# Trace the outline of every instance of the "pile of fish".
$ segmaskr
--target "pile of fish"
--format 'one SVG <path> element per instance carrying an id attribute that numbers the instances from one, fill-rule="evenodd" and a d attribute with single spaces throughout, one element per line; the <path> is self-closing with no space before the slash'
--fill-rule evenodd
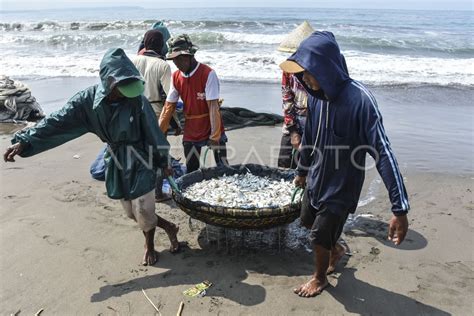
<path id="1" fill-rule="evenodd" d="M 293 182 L 282 179 L 278 181 L 265 177 L 256 176 L 250 173 L 245 174 L 225 175 L 218 178 L 202 181 L 194 184 L 186 188 L 183 192 L 183 196 L 193 201 L 200 201 L 211 205 L 246 209 L 250 208 L 277 207 L 287 205 L 291 203 L 291 198 L 294 187 Z"/>

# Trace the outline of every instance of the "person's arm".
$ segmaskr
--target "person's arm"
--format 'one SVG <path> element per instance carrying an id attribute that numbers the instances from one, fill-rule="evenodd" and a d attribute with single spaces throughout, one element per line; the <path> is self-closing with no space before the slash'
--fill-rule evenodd
<path id="1" fill-rule="evenodd" d="M 382 117 L 379 111 L 375 100 L 370 93 L 361 112 L 362 139 L 363 143 L 369 146 L 368 152 L 374 159 L 376 163 L 376 167 L 388 191 L 390 200 L 392 204 L 392 212 L 396 215 L 405 215 L 408 211 L 410 207 L 408 201 L 407 193 L 404 185 L 403 178 L 399 170 L 398 164 L 394 155 L 383 125 Z"/>
<path id="2" fill-rule="evenodd" d="M 176 110 L 176 107 L 177 103 L 175 102 L 170 102 L 166 101 L 165 103 L 159 119 L 159 127 L 162 132 L 162 133 L 166 134 L 169 128 L 170 122 Z"/>
<path id="3" fill-rule="evenodd" d="M 162 74 L 160 78 L 160 83 L 163 90 L 164 91 L 170 93 L 171 83 L 171 69 L 168 63 L 166 63 L 164 67 L 164 71 L 162 71 Z M 172 115 L 172 121 L 170 118 L 170 123 L 173 128 L 177 130 L 181 130 L 181 125 L 177 114 L 175 110 Z"/>
<path id="4" fill-rule="evenodd" d="M 304 187 L 306 182 L 306 177 L 308 173 L 309 169 L 311 165 L 311 153 L 314 145 L 313 142 L 312 132 L 313 134 L 312 125 L 312 110 L 308 103 L 307 112 L 307 117 L 305 126 L 305 130 L 301 141 L 301 145 L 299 149 L 299 157 L 295 180 L 295 185 L 299 187 Z"/>
<path id="5" fill-rule="evenodd" d="M 84 103 L 93 103 L 93 94 L 86 90 L 78 93 L 70 99 L 64 107 L 46 117 L 35 126 L 18 132 L 12 138 L 12 144 L 4 155 L 5 161 L 14 161 L 14 156 L 17 154 L 23 157 L 29 157 L 58 146 L 83 135 L 88 132 L 88 128 L 86 122 L 85 112 L 83 110 Z"/>
<path id="6" fill-rule="evenodd" d="M 219 100 L 220 86 L 219 81 L 217 75 L 214 70 L 209 73 L 205 89 L 206 99 L 209 109 L 210 121 L 211 129 L 211 133 L 209 137 L 210 141 L 215 145 L 217 145 L 221 137 L 222 120 L 220 111 Z"/>
<path id="7" fill-rule="evenodd" d="M 219 104 L 217 99 L 208 101 L 207 102 L 209 109 L 210 120 L 211 128 L 211 133 L 209 137 L 210 141 L 215 145 L 217 145 L 218 144 L 221 137 L 221 123 L 222 121 L 220 112 L 219 108 Z"/>
<path id="8" fill-rule="evenodd" d="M 388 191 L 392 207 L 393 216 L 389 223 L 388 239 L 392 241 L 396 246 L 402 243 L 408 231 L 408 223 L 407 214 L 410 207 L 402 176 L 399 170 L 397 162 L 392 150 L 382 122 L 382 117 L 379 111 L 374 97 L 365 88 L 362 90 L 366 93 L 367 98 L 361 112 L 362 140 L 370 147 L 368 151 L 371 156 L 375 159 L 377 169 Z"/>
<path id="9" fill-rule="evenodd" d="M 283 72 L 282 77 L 281 89 L 282 93 L 282 106 L 284 117 L 284 124 L 286 128 L 290 133 L 297 131 L 296 121 L 295 104 L 295 95 L 292 89 L 292 75 L 287 73 Z"/>
<path id="10" fill-rule="evenodd" d="M 159 120 L 159 126 L 162 132 L 165 134 L 167 133 L 170 123 L 172 117 L 176 110 L 176 106 L 179 99 L 179 93 L 176 89 L 174 85 L 172 78 L 170 81 L 170 86 L 166 101 L 163 107 Z"/>
<path id="11" fill-rule="evenodd" d="M 153 161 L 155 162 L 155 166 L 162 168 L 168 167 L 169 144 L 164 135 L 162 131 L 159 129 L 154 111 L 149 102 L 144 96 L 142 99 L 143 104 L 141 113 L 142 131 L 145 136 L 145 143 L 153 148 Z"/>

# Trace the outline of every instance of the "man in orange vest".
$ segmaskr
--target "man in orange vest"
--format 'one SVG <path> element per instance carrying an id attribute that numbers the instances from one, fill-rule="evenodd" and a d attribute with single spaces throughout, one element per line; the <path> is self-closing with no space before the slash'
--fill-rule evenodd
<path id="1" fill-rule="evenodd" d="M 224 127 L 219 108 L 219 81 L 215 71 L 207 65 L 197 62 L 194 55 L 198 47 L 193 45 L 188 35 L 183 34 L 168 40 L 169 51 L 167 55 L 167 60 L 172 60 L 178 69 L 172 75 L 171 85 L 159 122 L 160 129 L 165 133 L 168 129 L 171 118 L 176 109 L 177 103 L 180 97 L 184 104 L 183 109 L 185 120 L 183 135 L 183 144 L 186 161 L 187 173 L 191 172 L 199 168 L 201 148 L 206 145 L 212 148 L 217 165 L 228 164 L 226 146 L 227 138 L 224 131 Z"/>

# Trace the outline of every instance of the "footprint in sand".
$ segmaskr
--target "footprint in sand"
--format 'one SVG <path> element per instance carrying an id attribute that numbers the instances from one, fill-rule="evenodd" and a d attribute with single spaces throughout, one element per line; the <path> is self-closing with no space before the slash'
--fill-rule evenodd
<path id="1" fill-rule="evenodd" d="M 41 225 L 40 221 L 36 219 L 26 218 L 22 218 L 18 220 L 19 222 L 28 224 L 34 227 L 39 226 Z"/>
<path id="2" fill-rule="evenodd" d="M 10 200 L 27 199 L 31 197 L 31 195 L 24 195 L 20 196 L 14 195 L 8 195 L 2 198 L 5 198 L 3 199 Z"/>
<path id="3" fill-rule="evenodd" d="M 58 185 L 52 186 L 51 189 L 54 192 L 52 196 L 55 200 L 68 203 L 72 202 L 76 202 L 80 206 L 87 206 L 96 205 L 99 199 L 96 191 L 90 185 L 86 185 L 74 180 L 68 182 L 64 182 Z"/>
<path id="4" fill-rule="evenodd" d="M 416 269 L 418 282 L 417 289 L 409 292 L 414 298 L 421 299 L 428 297 L 434 300 L 443 301 L 454 306 L 466 306 L 472 303 L 470 293 L 474 293 L 474 286 L 472 280 L 473 270 L 467 265 L 462 262 L 457 261 L 455 262 L 428 262 L 419 264 Z"/>
<path id="5" fill-rule="evenodd" d="M 223 303 L 221 298 L 215 297 L 211 297 L 210 299 L 210 303 L 209 312 L 212 313 L 217 313 L 217 315 L 222 315 L 222 312 L 220 311 L 219 310 L 221 306 Z"/>
<path id="6" fill-rule="evenodd" d="M 103 269 L 103 265 L 100 263 L 105 260 L 106 254 L 105 250 L 91 247 L 87 247 L 82 251 L 81 256 L 84 260 L 84 264 L 91 274 L 92 275 L 97 276 L 98 280 L 106 279 L 107 274 L 107 270 Z"/>
<path id="7" fill-rule="evenodd" d="M 51 245 L 60 246 L 67 243 L 67 240 L 59 238 L 56 238 L 52 236 L 48 235 L 41 236 L 47 243 Z"/>

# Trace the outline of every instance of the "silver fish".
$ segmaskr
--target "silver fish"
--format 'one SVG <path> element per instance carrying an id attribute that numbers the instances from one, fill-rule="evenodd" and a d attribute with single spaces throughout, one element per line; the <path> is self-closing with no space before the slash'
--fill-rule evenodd
<path id="1" fill-rule="evenodd" d="M 218 178 L 202 181 L 194 184 L 186 188 L 183 192 L 183 196 L 193 201 L 200 201 L 211 205 L 246 209 L 249 208 L 277 207 L 287 205 L 291 203 L 291 198 L 294 186 L 291 181 L 269 179 L 269 177 L 261 177 L 248 173 L 246 174 L 237 174 L 229 176 L 225 175 Z"/>

